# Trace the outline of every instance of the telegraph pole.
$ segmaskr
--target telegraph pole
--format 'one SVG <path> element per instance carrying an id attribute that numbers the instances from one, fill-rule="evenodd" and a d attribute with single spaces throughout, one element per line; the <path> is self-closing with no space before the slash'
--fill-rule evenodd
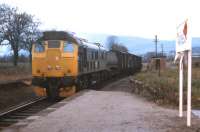
<path id="1" fill-rule="evenodd" d="M 158 69 L 159 71 L 158 75 L 160 76 L 160 60 L 158 62 L 157 58 L 158 60 L 157 56 L 158 58 L 157 54 L 157 50 L 158 38 L 156 34 L 155 36 L 155 40 L 154 38 L 155 46 L 155 61 L 156 69 Z"/>
<path id="2" fill-rule="evenodd" d="M 162 54 L 162 58 L 164 54 L 163 51 L 164 53 L 163 48 L 163 44 L 161 44 Z"/>
<path id="3" fill-rule="evenodd" d="M 156 34 L 155 36 L 155 40 L 154 38 L 155 46 L 155 57 L 157 57 L 157 47 L 158 39 Z"/>

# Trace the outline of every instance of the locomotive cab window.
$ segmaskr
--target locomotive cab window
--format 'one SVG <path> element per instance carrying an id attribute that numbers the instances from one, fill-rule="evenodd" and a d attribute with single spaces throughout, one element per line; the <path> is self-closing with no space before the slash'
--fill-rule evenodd
<path id="1" fill-rule="evenodd" d="M 45 47 L 43 43 L 36 43 L 35 46 L 34 50 L 36 53 L 40 53 L 45 51 Z"/>
<path id="2" fill-rule="evenodd" d="M 64 49 L 63 47 L 64 52 L 73 52 L 74 51 L 74 47 L 72 43 L 70 42 L 64 42 Z"/>

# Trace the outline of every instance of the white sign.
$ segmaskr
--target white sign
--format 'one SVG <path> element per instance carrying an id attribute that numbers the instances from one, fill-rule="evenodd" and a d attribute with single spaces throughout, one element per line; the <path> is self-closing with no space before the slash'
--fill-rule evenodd
<path id="1" fill-rule="evenodd" d="M 177 33 L 176 48 L 176 52 L 175 61 L 178 59 L 180 59 L 179 66 L 179 116 L 182 117 L 183 115 L 183 59 L 185 55 L 186 52 L 187 54 L 188 61 L 188 66 L 187 87 L 187 126 L 191 126 L 191 91 L 192 67 L 192 60 L 191 39 L 190 34 L 188 29 L 190 29 L 188 25 L 188 20 L 186 20 L 177 27 Z"/>
<path id="2" fill-rule="evenodd" d="M 185 51 L 190 50 L 191 50 L 191 39 L 189 30 L 190 28 L 188 22 L 188 20 L 186 20 L 180 24 L 179 25 L 177 28 L 177 32 L 176 47 L 176 53 Z"/>

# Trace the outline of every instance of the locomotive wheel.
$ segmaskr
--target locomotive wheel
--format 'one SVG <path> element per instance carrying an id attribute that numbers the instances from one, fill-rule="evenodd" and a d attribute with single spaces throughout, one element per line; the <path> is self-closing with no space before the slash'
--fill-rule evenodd
<path id="1" fill-rule="evenodd" d="M 53 82 L 49 82 L 49 85 L 47 89 L 47 95 L 49 100 L 52 101 L 56 101 L 59 97 L 59 93 L 58 86 L 56 82 L 52 81 Z"/>

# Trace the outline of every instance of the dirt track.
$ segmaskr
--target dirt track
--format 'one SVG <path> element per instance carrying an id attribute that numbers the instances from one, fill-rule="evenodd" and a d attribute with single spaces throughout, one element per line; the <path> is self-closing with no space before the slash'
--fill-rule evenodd
<path id="1" fill-rule="evenodd" d="M 24 128 L 21 128 L 16 131 L 28 132 L 26 131 L 37 132 L 43 131 L 45 132 L 49 131 L 54 132 L 63 132 L 67 131 L 72 132 L 167 132 L 193 132 L 199 129 L 200 120 L 193 116 L 192 123 L 192 127 L 187 129 L 186 124 L 186 118 L 182 119 L 178 118 L 178 111 L 161 107 L 144 99 L 144 98 L 138 96 L 131 93 L 132 89 L 129 82 L 129 78 L 125 78 L 115 82 L 107 86 L 100 91 L 90 90 L 85 92 L 81 95 L 69 101 L 62 107 L 54 112 L 51 113 L 45 117 L 41 117 Z"/>

